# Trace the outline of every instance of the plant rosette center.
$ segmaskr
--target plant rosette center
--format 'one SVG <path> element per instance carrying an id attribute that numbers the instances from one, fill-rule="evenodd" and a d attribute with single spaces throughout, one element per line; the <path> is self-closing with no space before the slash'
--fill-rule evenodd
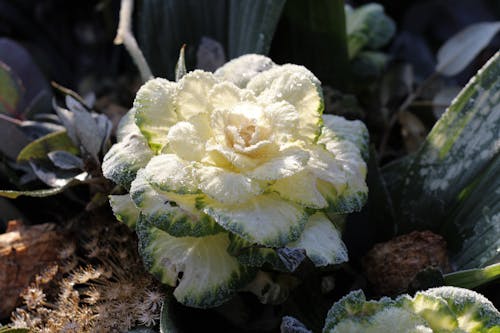
<path id="1" fill-rule="evenodd" d="M 366 127 L 359 121 L 349 121 L 333 115 L 323 115 L 323 96 L 319 80 L 304 67 L 290 64 L 279 66 L 264 56 L 246 55 L 229 62 L 213 73 L 198 70 L 188 73 L 177 82 L 153 78 L 139 89 L 132 109 L 122 120 L 117 131 L 117 142 L 106 155 L 103 164 L 103 175 L 128 189 L 128 194 L 110 196 L 110 202 L 117 219 L 136 229 L 139 236 L 139 250 L 148 269 L 164 283 L 176 287 L 174 294 L 179 301 L 189 306 L 204 307 L 215 306 L 229 299 L 234 292 L 254 276 L 256 268 L 267 263 L 280 270 L 293 270 L 278 254 L 279 249 L 302 249 L 317 267 L 337 264 L 347 260 L 347 252 L 335 224 L 326 216 L 338 216 L 361 209 L 367 194 L 365 157 L 368 139 Z"/>

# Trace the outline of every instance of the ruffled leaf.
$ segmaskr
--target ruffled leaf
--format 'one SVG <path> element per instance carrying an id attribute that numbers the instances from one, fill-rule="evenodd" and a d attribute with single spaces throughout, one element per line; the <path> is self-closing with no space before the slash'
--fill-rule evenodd
<path id="1" fill-rule="evenodd" d="M 148 270 L 163 283 L 176 287 L 173 294 L 178 301 L 184 305 L 201 308 L 205 308 L 217 306 L 231 298 L 238 288 L 248 281 L 251 275 L 248 269 L 238 263 L 237 259 L 228 254 L 226 249 L 229 244 L 228 234 L 224 233 L 202 237 L 174 237 L 156 227 L 149 225 L 142 219 L 138 223 L 139 251 Z"/>
<path id="2" fill-rule="evenodd" d="M 130 190 L 130 194 L 135 204 L 140 210 L 143 217 L 150 224 L 174 236 L 179 237 L 189 236 L 198 237 L 217 233 L 223 230 L 213 219 L 199 211 L 197 208 L 199 197 L 196 195 L 181 195 L 169 192 L 164 192 L 158 191 L 150 185 L 144 176 L 144 170 L 141 170 L 132 184 Z"/>
<path id="3" fill-rule="evenodd" d="M 261 193 L 262 190 L 257 182 L 239 173 L 230 172 L 218 167 L 206 166 L 196 169 L 196 171 L 198 177 L 199 187 L 203 192 L 215 200 L 225 204 L 231 204 L 242 203 Z"/>
<path id="4" fill-rule="evenodd" d="M 121 141 L 112 146 L 105 156 L 102 165 L 103 175 L 107 178 L 112 180 L 116 183 L 127 188 L 134 179 L 138 170 L 146 165 L 153 156 L 152 150 L 151 152 L 146 141 L 142 135 L 131 133 L 123 138 Z"/>
<path id="5" fill-rule="evenodd" d="M 242 204 L 230 205 L 225 205 L 214 202 L 207 201 L 204 206 L 203 211 L 212 217 L 223 227 L 250 242 L 270 247 L 280 247 L 285 245 L 289 242 L 296 240 L 302 231 L 307 220 L 307 215 L 302 207 L 294 203 L 284 200 L 275 194 L 264 194 L 255 197 Z"/>
<path id="6" fill-rule="evenodd" d="M 277 192 L 281 197 L 298 203 L 307 207 L 319 209 L 327 207 L 328 203 L 319 191 L 317 187 L 317 178 L 309 171 L 301 171 L 291 176 L 277 180 L 274 184 L 270 186 L 270 190 Z"/>
<path id="7" fill-rule="evenodd" d="M 135 229 L 136 224 L 139 217 L 140 212 L 132 200 L 129 194 L 123 195 L 110 195 L 109 200 L 112 210 L 117 220 L 125 224 L 132 229 Z"/>
<path id="8" fill-rule="evenodd" d="M 217 80 L 212 73 L 206 72 L 200 70 L 196 70 L 185 75 L 178 83 L 177 90 L 176 103 L 175 103 L 177 112 L 182 119 L 188 120 L 193 116 L 204 113 L 208 113 L 212 112 L 208 98 L 210 89 L 217 83 Z"/>
<path id="9" fill-rule="evenodd" d="M 282 66 L 277 66 L 257 75 L 249 82 L 247 87 L 255 92 L 259 100 L 266 103 L 284 101 L 288 102 L 295 107 L 299 115 L 299 125 L 298 129 L 301 136 L 308 141 L 312 142 L 318 137 L 322 120 L 321 115 L 324 108 L 321 84 L 317 78 L 308 70 L 302 66 L 287 64 Z"/>
<path id="10" fill-rule="evenodd" d="M 324 266 L 342 263 L 348 261 L 347 249 L 341 238 L 340 234 L 331 221 L 326 217 L 324 213 L 316 213 L 310 217 L 299 239 L 287 245 L 290 248 L 304 249 L 307 255 L 316 266 Z"/>
<path id="11" fill-rule="evenodd" d="M 194 172 L 194 164 L 187 161 L 183 160 L 174 154 L 163 154 L 154 157 L 151 159 L 144 169 L 144 176 L 153 187 L 165 192 L 173 192 L 181 194 L 194 193 L 198 193 L 196 179 Z"/>
<path id="12" fill-rule="evenodd" d="M 240 88 L 244 88 L 250 80 L 258 74 L 271 68 L 276 65 L 267 57 L 256 54 L 247 54 L 234 59 L 228 62 L 220 68 L 216 70 L 215 75 L 225 81 L 230 81 Z"/>
<path id="13" fill-rule="evenodd" d="M 161 78 L 156 78 L 145 83 L 139 90 L 134 101 L 135 117 L 135 121 L 140 130 L 147 140 L 148 144 L 154 152 L 158 152 L 164 147 L 167 142 L 167 135 L 169 130 L 179 119 L 175 107 L 175 100 L 177 92 L 176 88 L 177 84 Z"/>

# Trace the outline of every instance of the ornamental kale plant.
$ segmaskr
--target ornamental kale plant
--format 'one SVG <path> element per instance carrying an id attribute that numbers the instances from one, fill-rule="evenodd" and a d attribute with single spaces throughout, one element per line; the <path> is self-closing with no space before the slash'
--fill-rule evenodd
<path id="1" fill-rule="evenodd" d="M 133 107 L 122 121 L 117 132 L 118 141 L 108 152 L 102 165 L 104 176 L 128 189 L 128 194 L 110 196 L 110 203 L 117 218 L 138 231 L 139 250 L 148 269 L 162 282 L 175 288 L 174 295 L 179 302 L 194 307 L 212 307 L 228 300 L 234 292 L 254 278 L 257 267 L 267 262 L 279 269 L 294 269 L 284 265 L 280 251 L 301 249 L 317 267 L 347 262 L 347 252 L 337 228 L 328 217 L 360 210 L 367 196 L 365 155 L 367 150 L 368 133 L 363 123 L 329 115 L 322 115 L 324 104 L 319 80 L 306 68 L 292 64 L 276 65 L 269 58 L 258 55 L 246 55 L 231 61 L 213 73 L 198 70 L 185 74 L 177 83 L 158 78 L 150 80 L 139 89 Z"/>
<path id="2" fill-rule="evenodd" d="M 426 333 L 439 332 L 478 332 L 491 333 L 498 332 L 500 327 L 500 314 L 489 300 L 477 293 L 471 290 L 453 287 L 440 287 L 418 292 L 413 298 L 405 294 L 400 296 L 395 300 L 385 297 L 377 301 L 367 301 L 362 290 L 353 291 L 334 304 L 328 314 L 323 332 L 374 332 Z"/>

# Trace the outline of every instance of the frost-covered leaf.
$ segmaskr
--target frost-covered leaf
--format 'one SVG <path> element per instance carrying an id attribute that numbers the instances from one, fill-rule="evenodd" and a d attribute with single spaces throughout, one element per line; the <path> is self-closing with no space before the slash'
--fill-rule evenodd
<path id="1" fill-rule="evenodd" d="M 438 287 L 423 292 L 423 294 L 434 296 L 445 300 L 450 308 L 456 316 L 459 324 L 459 328 L 467 332 L 477 333 L 482 332 L 487 332 L 496 333 L 500 327 L 500 313 L 489 300 L 480 294 L 471 290 L 461 288 L 449 287 Z"/>
<path id="2" fill-rule="evenodd" d="M 204 205 L 203 211 L 215 219 L 224 228 L 238 235 L 249 242 L 271 247 L 278 247 L 286 245 L 287 243 L 298 239 L 307 219 L 307 214 L 303 208 L 292 202 L 286 201 L 274 194 L 263 194 L 253 198 L 242 204 L 228 205 L 223 205 L 215 202 L 207 201 Z"/>
<path id="3" fill-rule="evenodd" d="M 140 134 L 131 133 L 131 134 L 123 138 L 124 139 L 111 147 L 111 148 L 104 157 L 102 167 L 103 175 L 107 178 L 112 180 L 116 183 L 127 188 L 129 187 L 131 182 L 133 181 L 138 170 L 146 165 L 153 156 L 152 150 L 151 152 L 146 141 Z"/>
<path id="4" fill-rule="evenodd" d="M 136 207 L 129 194 L 125 194 L 123 195 L 110 195 L 109 200 L 111 207 L 116 218 L 121 222 L 125 224 L 132 229 L 135 229 L 135 226 L 139 217 L 140 212 L 138 208 Z"/>
<path id="5" fill-rule="evenodd" d="M 200 70 L 196 70 L 185 75 L 178 83 L 175 102 L 175 109 L 181 119 L 190 120 L 188 119 L 199 114 L 205 114 L 210 112 L 210 105 L 208 101 L 209 92 L 217 82 L 217 80 L 212 73 L 206 72 Z"/>
<path id="6" fill-rule="evenodd" d="M 498 188 L 500 187 L 500 159 L 498 142 L 500 133 L 500 55 L 498 52 L 464 88 L 432 130 L 423 145 L 414 158 L 409 161 L 398 186 L 392 188 L 397 215 L 398 233 L 410 230 L 429 228 L 437 230 L 445 237 L 452 253 L 452 260 L 459 269 L 476 268 L 497 261 L 499 257 L 500 235 L 499 211 L 500 200 Z"/>
<path id="7" fill-rule="evenodd" d="M 262 190 L 257 182 L 246 176 L 239 173 L 230 172 L 218 167 L 207 166 L 196 169 L 196 174 L 199 180 L 199 187 L 202 191 L 213 199 L 222 203 L 231 204 L 242 203 L 261 193 Z"/>
<path id="8" fill-rule="evenodd" d="M 370 3 L 354 9 L 347 7 L 346 12 L 347 42 L 348 44 L 349 58 L 353 60 L 362 48 L 376 49 L 385 45 L 392 37 L 396 30 L 394 21 L 385 14 L 382 6 L 375 3 Z"/>
<path id="9" fill-rule="evenodd" d="M 283 333 L 312 333 L 305 325 L 295 318 L 290 316 L 284 316 L 281 323 L 280 328 L 280 332 Z"/>
<path id="10" fill-rule="evenodd" d="M 194 165 L 180 158 L 174 154 L 161 154 L 152 158 L 144 168 L 144 176 L 151 185 L 165 192 L 173 192 L 181 194 L 194 193 L 198 192 L 197 182 Z"/>
<path id="11" fill-rule="evenodd" d="M 228 254 L 226 250 L 229 243 L 228 233 L 221 233 L 214 235 L 202 237 L 174 237 L 140 219 L 137 227 L 139 238 L 139 251 L 148 270 L 163 283 L 175 287 L 174 294 L 175 298 L 184 305 L 201 308 L 214 307 L 228 300 L 249 278 L 251 274 L 246 268 L 238 263 L 237 259 Z"/>
<path id="12" fill-rule="evenodd" d="M 340 233 L 329 219 L 322 213 L 317 213 L 309 217 L 309 219 L 305 226 L 304 230 L 298 240 L 288 244 L 287 247 L 291 248 L 304 249 L 307 255 L 316 266 L 324 266 L 336 264 L 339 264 L 348 260 L 347 249 L 341 238 Z"/>
<path id="13" fill-rule="evenodd" d="M 75 100 L 71 96 L 67 95 L 67 99 L 72 101 L 70 110 L 73 114 L 75 125 L 75 131 L 82 148 L 97 161 L 100 160 L 98 156 L 103 142 L 103 137 L 106 133 L 103 134 L 90 112 L 89 112 Z"/>
<path id="14" fill-rule="evenodd" d="M 150 224 L 177 237 L 189 236 L 198 237 L 217 233 L 223 230 L 215 221 L 208 216 L 200 212 L 197 207 L 200 199 L 198 195 L 180 195 L 175 193 L 163 192 L 157 190 L 145 179 L 145 170 L 141 169 L 138 173 L 131 185 L 130 192 L 131 197 L 145 219 Z"/>
<path id="15" fill-rule="evenodd" d="M 261 267 L 267 264 L 271 266 L 275 270 L 285 272 L 293 272 L 303 261 L 306 258 L 305 249 L 295 249 L 287 247 L 277 248 L 269 248 L 253 244 L 233 234 L 230 234 L 230 245 L 228 248 L 228 252 L 237 258 L 243 265 L 251 267 Z"/>
<path id="16" fill-rule="evenodd" d="M 438 50 L 437 59 L 436 71 L 444 75 L 451 76 L 455 75 L 462 71 L 479 53 L 484 48 L 488 45 L 491 40 L 500 30 L 500 21 L 494 22 L 483 22 L 470 25 L 453 36 Z"/>
<path id="17" fill-rule="evenodd" d="M 154 152 L 160 151 L 167 142 L 167 136 L 169 128 L 179 120 L 176 112 L 174 103 L 176 92 L 176 84 L 164 79 L 157 78 L 147 81 L 139 90 L 134 101 L 135 117 L 135 121 L 141 132 L 147 140 L 150 147 Z"/>
<path id="18" fill-rule="evenodd" d="M 321 84 L 319 80 L 308 70 L 302 66 L 288 64 L 280 66 L 276 66 L 253 77 L 248 83 L 247 88 L 254 91 L 260 101 L 273 102 L 286 101 L 295 107 L 299 115 L 299 123 L 298 127 L 299 133 L 310 141 L 314 141 L 320 133 L 318 130 L 322 120 L 321 116 L 324 106 Z"/>
<path id="19" fill-rule="evenodd" d="M 82 159 L 66 151 L 60 150 L 56 150 L 48 153 L 47 155 L 53 164 L 59 168 L 67 170 L 76 169 L 83 169 L 83 163 Z"/>
<path id="20" fill-rule="evenodd" d="M 475 292 L 465 289 L 450 287 L 440 287 L 417 293 L 414 297 L 402 295 L 394 301 L 385 297 L 377 301 L 366 301 L 364 294 L 361 290 L 351 292 L 333 305 L 328 314 L 323 332 L 371 332 L 375 333 L 392 332 L 405 332 L 409 333 L 422 332 L 428 333 L 437 332 L 466 332 L 470 333 L 489 332 L 497 332 L 500 321 L 500 314 L 488 300 Z"/>
<path id="21" fill-rule="evenodd" d="M 271 59 L 262 55 L 254 54 L 247 54 L 231 60 L 215 71 L 214 75 L 226 81 L 230 81 L 240 88 L 245 88 L 251 79 L 258 74 L 271 68 L 275 65 Z"/>

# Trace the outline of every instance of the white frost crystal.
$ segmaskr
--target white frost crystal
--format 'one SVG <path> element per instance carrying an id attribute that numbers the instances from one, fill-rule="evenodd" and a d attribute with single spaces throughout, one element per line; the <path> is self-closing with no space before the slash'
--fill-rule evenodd
<path id="1" fill-rule="evenodd" d="M 178 300 L 188 305 L 201 307 L 214 306 L 228 299 L 235 290 L 252 278 L 255 269 L 243 264 L 237 254 L 228 250 L 240 243 L 264 250 L 267 256 L 284 247 L 303 248 L 315 264 L 323 266 L 347 261 L 346 250 L 334 225 L 327 219 L 325 213 L 342 214 L 360 210 L 367 196 L 365 155 L 368 137 L 365 126 L 360 121 L 350 121 L 331 115 L 323 115 L 323 98 L 319 80 L 304 67 L 290 64 L 279 66 L 263 55 L 246 55 L 231 61 L 213 73 L 198 70 L 188 73 L 178 83 L 162 79 L 152 79 L 142 86 L 138 92 L 132 109 L 122 122 L 118 131 L 118 142 L 106 156 L 103 165 L 104 176 L 129 189 L 129 198 L 113 195 L 110 200 L 115 215 L 138 231 L 141 253 L 148 268 L 164 283 L 177 287 L 175 294 Z"/>

